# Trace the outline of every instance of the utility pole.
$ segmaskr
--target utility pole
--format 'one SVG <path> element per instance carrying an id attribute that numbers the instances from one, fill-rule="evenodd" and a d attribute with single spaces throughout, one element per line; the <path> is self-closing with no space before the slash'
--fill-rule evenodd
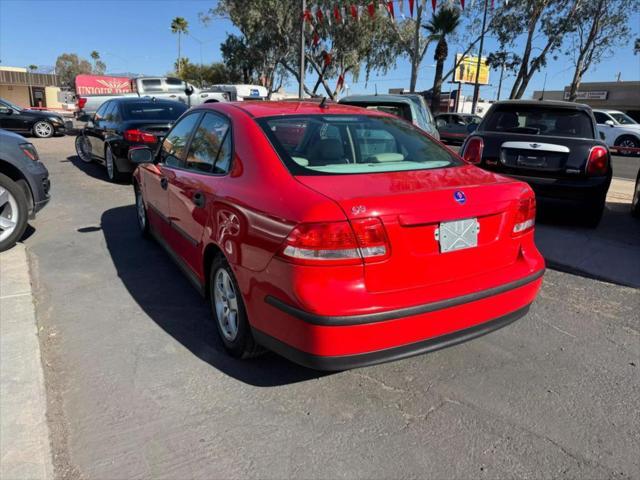
<path id="1" fill-rule="evenodd" d="M 306 10 L 306 0 L 301 0 L 300 30 L 300 55 L 299 78 L 299 98 L 302 99 L 304 95 L 304 88 L 305 66 L 305 17 L 304 17 Z"/>
<path id="2" fill-rule="evenodd" d="M 499 83 L 498 88 L 496 101 L 500 101 L 501 89 L 505 67 L 504 63 L 502 63 L 501 68 L 500 76 L 499 79 Z"/>
<path id="3" fill-rule="evenodd" d="M 471 113 L 474 114 L 476 113 L 477 104 L 479 96 L 479 78 L 481 66 L 481 62 L 483 51 L 483 45 L 485 33 L 488 5 L 489 0 L 484 0 L 484 10 L 482 26 L 477 65 L 476 70 L 476 75 L 474 89 L 472 108 Z"/>

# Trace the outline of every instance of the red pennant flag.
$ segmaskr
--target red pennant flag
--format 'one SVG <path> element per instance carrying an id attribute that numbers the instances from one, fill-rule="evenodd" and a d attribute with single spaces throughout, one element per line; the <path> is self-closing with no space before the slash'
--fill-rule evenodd
<path id="1" fill-rule="evenodd" d="M 464 10 L 465 4 L 465 0 L 460 0 L 460 2 L 462 10 Z"/>
<path id="2" fill-rule="evenodd" d="M 307 9 L 306 11 L 305 9 L 303 16 L 305 21 L 306 21 L 310 24 L 312 24 L 313 18 L 311 11 Z"/>
<path id="3" fill-rule="evenodd" d="M 316 31 L 314 31 L 313 36 L 313 44 L 314 48 L 318 46 L 319 41 L 319 37 Z"/>
<path id="4" fill-rule="evenodd" d="M 358 9 L 356 5 L 352 4 L 350 6 L 351 17 L 357 21 L 358 19 Z"/>
<path id="5" fill-rule="evenodd" d="M 318 24 L 322 24 L 323 18 L 323 14 L 322 9 L 318 7 L 318 8 L 316 11 L 316 16 Z"/>
<path id="6" fill-rule="evenodd" d="M 374 17 L 375 15 L 375 4 L 372 0 L 372 2 L 370 2 L 367 8 L 368 8 L 368 12 L 370 17 Z"/>
<path id="7" fill-rule="evenodd" d="M 387 9 L 391 18 L 394 19 L 395 19 L 394 5 L 392 0 L 389 0 L 387 3 Z"/>
<path id="8" fill-rule="evenodd" d="M 414 0 L 408 0 L 409 2 L 409 4 L 410 16 L 413 17 L 414 4 Z"/>
<path id="9" fill-rule="evenodd" d="M 339 23 L 341 22 L 341 14 L 340 9 L 337 4 L 334 7 L 334 17 L 336 22 Z"/>
<path id="10" fill-rule="evenodd" d="M 437 0 L 432 0 L 432 8 L 435 13 L 436 10 L 436 4 Z"/>
<path id="11" fill-rule="evenodd" d="M 323 55 L 324 63 L 325 66 L 329 66 L 331 63 L 332 59 L 332 55 L 329 53 L 325 51 L 323 51 Z"/>
<path id="12" fill-rule="evenodd" d="M 344 83 L 344 76 L 341 74 L 340 74 L 338 79 L 336 89 L 340 91 Z"/>

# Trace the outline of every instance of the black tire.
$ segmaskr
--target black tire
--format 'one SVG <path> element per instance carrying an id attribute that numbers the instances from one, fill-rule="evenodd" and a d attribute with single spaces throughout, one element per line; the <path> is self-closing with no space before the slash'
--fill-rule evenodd
<path id="1" fill-rule="evenodd" d="M 640 218 L 640 172 L 639 172 L 636 180 L 633 198 L 632 200 L 631 213 L 635 218 Z"/>
<path id="2" fill-rule="evenodd" d="M 582 214 L 582 221 L 583 225 L 589 228 L 597 228 L 602 218 L 604 212 L 605 206 L 605 200 L 603 199 L 596 203 L 587 203 L 584 207 Z"/>
<path id="3" fill-rule="evenodd" d="M 0 217 L 3 213 L 8 214 L 10 208 L 12 219 L 18 218 L 15 220 L 15 226 L 11 227 L 13 232 L 6 237 L 0 240 L 0 252 L 7 250 L 15 245 L 16 242 L 21 239 L 27 226 L 29 210 L 28 209 L 28 203 L 24 192 L 17 183 L 7 176 L 0 174 L 0 195 L 4 189 L 8 194 L 6 204 L 0 198 Z M 13 213 L 13 207 L 7 202 L 10 195 L 17 211 Z M 5 230 L 0 230 L 0 238 L 2 234 Z"/>
<path id="4" fill-rule="evenodd" d="M 80 160 L 86 163 L 92 163 L 93 159 L 91 144 L 85 135 L 81 134 L 76 137 L 75 141 L 75 145 L 76 153 Z"/>
<path id="5" fill-rule="evenodd" d="M 151 235 L 150 234 L 146 206 L 145 207 L 142 194 L 137 184 L 134 184 L 136 215 L 140 232 L 143 237 L 148 239 Z"/>
<path id="6" fill-rule="evenodd" d="M 230 356 L 243 359 L 254 357 L 263 352 L 263 348 L 256 343 L 252 335 L 241 293 L 232 270 L 224 257 L 221 254 L 212 260 L 209 277 L 209 295 L 212 313 L 212 317 L 218 331 L 219 336 L 226 350 Z M 224 270 L 229 276 L 237 293 L 237 304 L 238 308 L 237 323 L 237 335 L 232 339 L 227 338 L 223 331 L 222 320 L 218 316 L 215 303 L 216 276 L 220 270 Z"/>
<path id="7" fill-rule="evenodd" d="M 32 130 L 33 135 L 39 138 L 48 138 L 52 137 L 55 133 L 55 129 L 51 123 L 45 120 L 40 120 L 33 125 Z"/>
<path id="8" fill-rule="evenodd" d="M 632 135 L 623 135 L 616 139 L 614 145 L 617 147 L 622 148 L 626 147 L 640 149 L 640 140 Z M 625 156 L 632 156 L 639 155 L 640 152 L 636 151 L 627 151 L 618 149 L 618 154 Z"/>
<path id="9" fill-rule="evenodd" d="M 117 163 L 115 156 L 112 151 L 111 147 L 108 144 L 105 148 L 105 165 L 107 172 L 107 176 L 110 181 L 114 183 L 121 183 L 125 178 L 124 174 L 118 170 Z"/>

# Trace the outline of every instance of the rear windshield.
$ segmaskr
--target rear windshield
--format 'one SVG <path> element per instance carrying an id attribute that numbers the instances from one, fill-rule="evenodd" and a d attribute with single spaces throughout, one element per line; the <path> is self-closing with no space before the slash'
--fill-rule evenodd
<path id="1" fill-rule="evenodd" d="M 189 108 L 187 106 L 178 102 L 170 104 L 148 103 L 150 102 L 142 103 L 127 102 L 122 105 L 125 120 L 161 120 L 174 121 Z"/>
<path id="2" fill-rule="evenodd" d="M 483 127 L 485 131 L 519 133 L 533 135 L 586 138 L 594 138 L 591 118 L 586 112 L 579 110 L 559 108 L 540 107 L 533 105 L 503 105 L 495 108 L 485 121 Z"/>
<path id="3" fill-rule="evenodd" d="M 359 115 L 302 115 L 259 119 L 258 122 L 266 133 L 290 171 L 296 175 L 354 174 L 418 170 L 449 167 L 462 164 L 462 162 L 419 130 L 406 122 L 395 118 Z"/>

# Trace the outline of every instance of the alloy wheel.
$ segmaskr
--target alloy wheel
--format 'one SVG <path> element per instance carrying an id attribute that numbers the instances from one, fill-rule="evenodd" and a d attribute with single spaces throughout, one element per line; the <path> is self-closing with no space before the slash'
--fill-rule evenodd
<path id="1" fill-rule="evenodd" d="M 0 187 L 0 241 L 2 241 L 9 237 L 15 230 L 18 224 L 18 216 L 19 214 L 17 201 L 9 191 L 1 186 Z"/>
<path id="2" fill-rule="evenodd" d="M 50 137 L 53 133 L 53 127 L 48 122 L 42 121 L 35 124 L 34 128 L 36 135 L 43 138 Z"/>
<path id="3" fill-rule="evenodd" d="M 113 156 L 111 150 L 112 149 L 108 147 L 106 150 L 105 161 L 109 180 L 113 180 L 114 178 L 114 165 Z"/>
<path id="4" fill-rule="evenodd" d="M 142 231 L 145 231 L 146 227 L 146 213 L 143 199 L 142 194 L 138 191 L 136 191 L 136 207 L 139 226 Z"/>
<path id="5" fill-rule="evenodd" d="M 235 340 L 238 334 L 238 323 L 239 317 L 238 304 L 238 300 L 233 282 L 227 270 L 223 268 L 219 268 L 215 275 L 214 300 L 217 320 L 221 331 L 226 339 L 231 342 Z"/>
<path id="6" fill-rule="evenodd" d="M 79 157 L 82 161 L 89 163 L 92 159 L 92 152 L 91 145 L 88 139 L 83 135 L 76 137 L 76 150 Z"/>

